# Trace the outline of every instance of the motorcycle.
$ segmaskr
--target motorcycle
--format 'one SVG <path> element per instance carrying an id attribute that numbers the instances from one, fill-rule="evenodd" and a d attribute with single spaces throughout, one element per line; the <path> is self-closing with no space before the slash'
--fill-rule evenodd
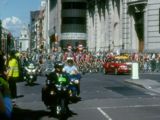
<path id="1" fill-rule="evenodd" d="M 68 85 L 66 85 L 60 82 L 61 83 L 56 83 L 56 84 L 51 82 L 51 80 L 47 79 L 46 83 L 46 87 L 47 86 L 45 90 L 43 88 L 42 91 L 42 100 L 47 107 L 51 110 L 51 112 L 55 113 L 59 119 L 60 120 L 64 120 L 66 117 L 69 110 L 68 107 L 68 99 L 69 101 L 68 96 L 69 98 L 68 91 Z"/>
<path id="2" fill-rule="evenodd" d="M 24 79 L 27 83 L 29 85 L 33 84 L 33 82 L 37 80 L 37 68 L 33 63 L 29 63 L 25 68 L 25 72 Z"/>

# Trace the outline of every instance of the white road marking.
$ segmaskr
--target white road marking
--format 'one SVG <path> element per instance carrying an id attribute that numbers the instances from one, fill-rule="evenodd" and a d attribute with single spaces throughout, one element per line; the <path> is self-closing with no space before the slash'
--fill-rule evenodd
<path id="1" fill-rule="evenodd" d="M 160 104 L 154 104 L 150 105 L 135 105 L 121 106 L 113 106 L 103 107 L 105 106 L 97 107 L 90 107 L 76 108 L 71 108 L 74 109 L 84 110 L 87 109 L 96 109 L 94 108 L 99 109 L 97 108 L 106 109 L 117 109 L 130 108 L 137 108 L 150 107 L 160 107 Z"/>
<path id="2" fill-rule="evenodd" d="M 98 106 L 97 110 L 100 111 L 101 114 L 106 118 L 108 119 L 106 120 L 112 120 L 112 118 L 99 107 Z"/>
<path id="3" fill-rule="evenodd" d="M 160 105 L 158 104 L 154 104 L 152 105 L 135 105 L 131 106 L 133 105 L 129 106 L 118 106 L 106 107 L 102 107 L 100 108 L 107 109 L 119 109 L 123 108 L 121 109 L 126 108 L 136 108 L 149 107 L 160 107 Z"/>

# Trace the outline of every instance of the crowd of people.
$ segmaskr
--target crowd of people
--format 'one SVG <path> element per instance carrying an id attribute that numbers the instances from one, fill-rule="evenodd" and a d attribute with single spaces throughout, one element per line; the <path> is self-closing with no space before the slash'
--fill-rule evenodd
<path id="1" fill-rule="evenodd" d="M 12 51 L 9 56 L 8 60 L 5 59 L 5 56 L 3 52 L 1 50 L 0 52 L 0 119 L 5 120 L 10 120 L 12 117 L 13 106 L 15 106 L 16 105 L 14 100 L 17 96 L 17 92 L 16 81 L 18 81 L 19 77 L 19 63 L 17 58 L 15 52 Z"/>
<path id="2" fill-rule="evenodd" d="M 69 57 L 73 57 L 74 61 L 74 63 L 78 68 L 81 73 L 94 72 L 102 71 L 103 67 L 103 65 L 107 60 L 109 57 L 113 57 L 119 55 L 124 55 L 128 57 L 129 62 L 138 62 L 139 64 L 139 71 L 142 72 L 159 72 L 160 70 L 160 54 L 158 53 L 118 53 L 110 51 L 99 51 L 95 52 L 85 50 L 76 52 L 70 51 L 58 52 L 56 51 L 50 54 L 46 54 L 32 55 L 32 57 L 42 68 L 44 64 L 48 62 L 53 63 L 56 61 L 61 61 L 66 62 L 68 56 Z M 23 60 L 22 58 L 21 60 Z"/>
<path id="3" fill-rule="evenodd" d="M 67 73 L 71 73 L 71 71 L 73 71 L 80 74 L 90 72 L 99 72 L 103 69 L 102 65 L 103 67 L 104 62 L 106 62 L 109 57 L 113 57 L 117 55 L 123 55 L 128 56 L 128 60 L 131 62 L 138 62 L 139 64 L 139 68 L 140 72 L 159 72 L 160 70 L 160 54 L 158 53 L 123 53 L 119 54 L 109 51 L 103 51 L 93 52 L 84 50 L 82 51 L 75 52 L 71 51 L 67 51 L 63 52 L 54 51 L 53 53 L 49 54 L 42 54 L 44 53 L 36 54 L 31 54 L 21 55 L 17 57 L 15 51 L 11 51 L 8 58 L 1 50 L 0 53 L 0 119 L 10 119 L 12 115 L 13 108 L 16 104 L 15 103 L 15 99 L 17 96 L 17 91 L 16 82 L 23 78 L 22 68 L 27 62 L 29 60 L 36 61 L 34 62 L 38 64 L 37 65 L 42 67 L 46 62 L 50 64 L 54 64 L 56 61 L 60 61 L 67 65 L 65 65 L 63 70 Z M 78 94 L 80 94 L 80 83 L 81 82 L 77 83 Z M 68 59 L 71 58 L 73 59 Z"/>
<path id="4" fill-rule="evenodd" d="M 81 52 L 67 52 L 50 54 L 50 57 L 52 61 L 60 60 L 65 62 L 68 56 L 70 57 L 71 55 L 74 59 L 75 64 L 79 69 L 79 71 L 94 72 L 101 71 L 103 66 L 104 62 L 106 62 L 109 57 L 113 57 L 119 55 L 123 55 L 128 57 L 128 61 L 131 62 L 138 62 L 139 64 L 139 71 L 142 72 L 159 72 L 160 70 L 160 53 L 118 53 L 118 54 L 111 51 L 101 51 L 95 52 L 87 51 L 83 51 Z M 44 57 L 43 61 L 46 61 Z"/>

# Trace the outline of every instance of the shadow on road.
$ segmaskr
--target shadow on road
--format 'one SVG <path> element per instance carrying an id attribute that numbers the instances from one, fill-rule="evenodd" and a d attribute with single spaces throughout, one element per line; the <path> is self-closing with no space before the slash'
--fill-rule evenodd
<path id="1" fill-rule="evenodd" d="M 16 96 L 16 98 L 21 98 L 25 96 L 23 95 L 20 95 Z"/>
<path id="2" fill-rule="evenodd" d="M 35 111 L 26 109 L 18 108 L 14 108 L 13 111 L 14 111 L 13 114 L 13 120 L 41 120 L 39 119 L 45 116 L 48 116 L 49 114 L 49 112 L 41 110 Z"/>
<path id="3" fill-rule="evenodd" d="M 24 109 L 16 107 L 16 108 L 13 109 L 14 113 L 13 111 L 13 119 L 11 120 L 42 120 L 40 119 L 44 117 L 48 118 L 46 117 L 51 118 L 57 118 L 57 117 L 56 115 L 51 113 L 50 111 L 40 110 L 35 111 L 35 110 Z M 74 111 L 69 111 L 68 115 L 66 116 L 66 120 L 70 117 L 74 116 L 72 115 L 77 115 L 77 113 L 72 112 Z"/>
<path id="4" fill-rule="evenodd" d="M 136 95 L 142 95 L 140 96 L 144 95 L 142 96 L 146 95 L 148 95 L 143 92 L 137 89 L 131 88 L 133 87 L 123 86 L 115 86 L 113 87 L 105 87 L 105 88 L 113 91 L 118 93 L 122 95 L 129 96 L 136 96 L 134 95 L 138 96 Z"/>
<path id="5" fill-rule="evenodd" d="M 66 120 L 74 115 L 77 115 L 77 113 L 74 113 L 74 112 L 70 110 L 67 115 L 67 117 L 66 115 L 64 119 L 63 117 L 63 120 Z M 58 116 L 57 115 L 50 112 L 49 111 L 49 116 L 47 117 L 51 118 L 54 117 L 52 118 L 57 118 L 58 120 Z"/>

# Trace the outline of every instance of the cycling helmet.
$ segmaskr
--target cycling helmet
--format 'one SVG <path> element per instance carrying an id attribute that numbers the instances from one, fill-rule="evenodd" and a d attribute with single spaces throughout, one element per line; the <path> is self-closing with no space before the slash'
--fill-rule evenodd
<path id="1" fill-rule="evenodd" d="M 67 59 L 67 63 L 72 63 L 73 65 L 74 59 L 73 61 L 73 57 L 68 57 Z"/>
<path id="2" fill-rule="evenodd" d="M 58 61 L 54 63 L 54 68 L 56 69 L 57 68 L 61 68 L 62 69 L 64 65 L 61 61 Z"/>

